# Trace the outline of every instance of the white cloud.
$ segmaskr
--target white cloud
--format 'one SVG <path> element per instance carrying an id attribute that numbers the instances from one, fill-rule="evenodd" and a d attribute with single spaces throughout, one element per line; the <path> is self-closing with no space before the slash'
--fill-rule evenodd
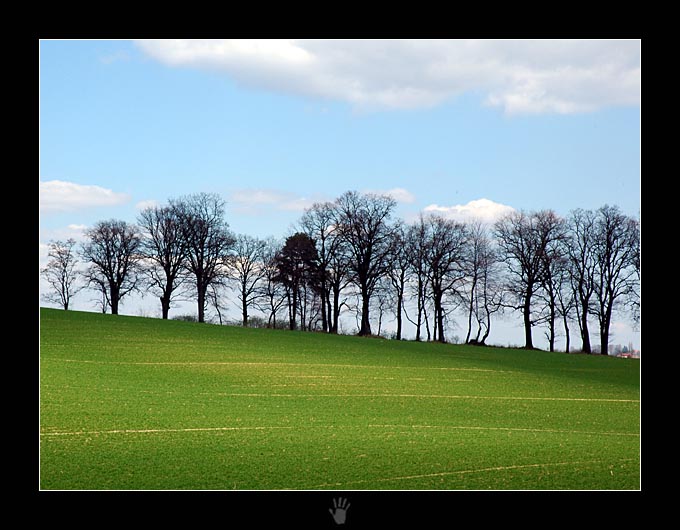
<path id="1" fill-rule="evenodd" d="M 416 198 L 414 194 L 403 188 L 395 188 L 388 190 L 366 190 L 365 193 L 372 193 L 382 195 L 386 195 L 392 198 L 399 203 L 405 203 L 410 204 L 415 202 Z"/>
<path id="2" fill-rule="evenodd" d="M 77 243 L 85 239 L 85 232 L 89 227 L 83 224 L 70 224 L 65 227 L 45 228 L 41 228 L 39 236 L 40 245 L 47 245 L 48 242 L 53 240 L 56 241 L 58 240 L 65 241 L 69 239 L 74 239 Z"/>
<path id="3" fill-rule="evenodd" d="M 267 210 L 271 210 L 301 212 L 310 207 L 316 202 L 321 202 L 326 199 L 320 196 L 316 195 L 306 197 L 301 197 L 293 193 L 279 190 L 267 189 L 242 189 L 231 192 L 229 196 L 229 202 L 236 213 L 255 215 Z"/>
<path id="4" fill-rule="evenodd" d="M 143 210 L 147 208 L 152 208 L 158 206 L 158 201 L 152 199 L 150 200 L 146 200 L 140 201 L 135 204 L 135 208 L 138 210 Z"/>
<path id="5" fill-rule="evenodd" d="M 473 91 L 486 95 L 486 104 L 500 107 L 507 113 L 567 113 L 591 111 L 605 106 L 639 104 L 641 79 L 640 62 L 640 42 L 633 40 L 529 40 L 507 41 L 485 40 L 145 40 L 137 42 L 138 47 L 150 56 L 170 66 L 202 68 L 225 72 L 237 82 L 252 87 L 301 95 L 348 102 L 357 107 L 398 108 L 414 108 L 431 107 L 465 92 Z"/>
<path id="6" fill-rule="evenodd" d="M 470 221 L 475 219 L 489 223 L 493 223 L 502 216 L 508 213 L 515 211 L 512 207 L 495 202 L 485 198 L 474 200 L 462 205 L 442 206 L 435 204 L 430 205 L 424 208 L 425 213 L 434 213 L 442 215 L 447 218 L 462 222 Z"/>
<path id="7" fill-rule="evenodd" d="M 83 185 L 65 181 L 52 180 L 50 181 L 41 181 L 39 185 L 39 208 L 42 213 L 48 213 L 67 212 L 90 207 L 122 205 L 131 199 L 128 194 L 115 192 L 109 189 L 94 185 Z"/>

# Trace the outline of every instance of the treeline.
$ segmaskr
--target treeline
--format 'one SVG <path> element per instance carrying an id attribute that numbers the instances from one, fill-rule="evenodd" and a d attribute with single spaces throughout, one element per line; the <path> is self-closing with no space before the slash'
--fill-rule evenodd
<path id="1" fill-rule="evenodd" d="M 613 312 L 628 311 L 636 322 L 640 317 L 640 236 L 638 220 L 623 214 L 617 207 L 604 206 L 595 211 L 575 210 L 563 219 L 550 210 L 509 213 L 491 226 L 479 222 L 461 223 L 437 214 L 423 215 L 411 225 L 394 218 L 395 201 L 388 196 L 348 191 L 332 202 L 318 203 L 306 210 L 297 224 L 297 232 L 282 241 L 232 233 L 225 218 L 225 203 L 217 194 L 199 193 L 170 200 L 167 205 L 145 208 L 134 225 L 120 220 L 102 220 L 86 231 L 84 243 L 51 240 L 48 264 L 41 272 L 51 287 L 44 299 L 68 310 L 72 297 L 83 288 L 94 289 L 100 309 L 117 315 L 120 301 L 132 292 L 150 293 L 159 298 L 163 319 L 179 300 L 196 300 L 198 322 L 204 322 L 210 309 L 221 324 L 228 300 L 238 302 L 242 325 L 248 327 L 251 311 L 259 311 L 269 327 L 280 327 L 283 318 L 288 328 L 338 333 L 341 314 L 355 314 L 359 336 L 382 334 L 383 317 L 391 313 L 396 319 L 395 339 L 402 339 L 404 318 L 415 326 L 415 339 L 446 342 L 455 313 L 464 316 L 467 343 L 484 344 L 489 336 L 494 313 L 519 311 L 524 323 L 526 348 L 534 348 L 533 331 L 540 325 L 553 352 L 558 335 L 563 332 L 566 352 L 571 350 L 572 326 L 578 329 L 582 351 L 591 353 L 589 321 L 598 321 L 601 352 L 607 352 Z"/>

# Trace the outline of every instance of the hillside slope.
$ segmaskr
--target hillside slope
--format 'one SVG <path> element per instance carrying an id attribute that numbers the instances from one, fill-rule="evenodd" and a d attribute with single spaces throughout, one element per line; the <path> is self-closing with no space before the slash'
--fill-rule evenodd
<path id="1" fill-rule="evenodd" d="M 40 309 L 41 488 L 47 489 L 639 489 L 639 361 L 554 353 L 393 341 L 274 330 L 257 330 L 130 317 Z"/>

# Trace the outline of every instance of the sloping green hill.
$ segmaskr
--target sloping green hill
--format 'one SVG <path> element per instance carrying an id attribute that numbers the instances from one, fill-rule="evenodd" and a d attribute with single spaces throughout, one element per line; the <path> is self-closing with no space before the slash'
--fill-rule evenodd
<path id="1" fill-rule="evenodd" d="M 639 489 L 639 361 L 604 357 L 394 341 L 270 330 L 257 330 L 130 317 L 40 309 L 41 489 L 618 489 Z"/>

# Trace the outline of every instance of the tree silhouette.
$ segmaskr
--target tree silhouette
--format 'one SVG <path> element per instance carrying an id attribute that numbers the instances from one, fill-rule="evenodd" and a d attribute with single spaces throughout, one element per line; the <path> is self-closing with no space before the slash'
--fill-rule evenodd
<path id="1" fill-rule="evenodd" d="M 77 270 L 78 260 L 75 250 L 76 241 L 71 238 L 66 241 L 50 241 L 49 246 L 48 258 L 49 258 L 47 265 L 40 272 L 52 288 L 52 291 L 44 294 L 43 299 L 49 302 L 59 304 L 64 310 L 68 310 L 70 306 L 71 300 L 84 286 L 78 282 L 79 275 Z"/>
<path id="2" fill-rule="evenodd" d="M 217 194 L 200 193 L 187 196 L 171 201 L 171 206 L 175 211 L 179 221 L 187 250 L 186 267 L 193 277 L 197 294 L 198 322 L 205 323 L 205 316 L 206 296 L 209 285 L 217 280 L 223 273 L 223 266 L 228 257 L 235 240 L 229 229 L 224 217 L 225 203 Z"/>
<path id="3" fill-rule="evenodd" d="M 138 215 L 138 223 L 144 234 L 141 247 L 146 263 L 145 269 L 151 288 L 158 291 L 162 312 L 162 318 L 167 320 L 173 295 L 186 279 L 184 273 L 187 256 L 187 242 L 183 235 L 180 218 L 176 209 L 168 206 L 160 207 L 154 206 L 145 209 Z"/>
<path id="4" fill-rule="evenodd" d="M 297 329 L 297 318 L 302 300 L 303 287 L 318 282 L 318 255 L 314 241 L 305 233 L 299 232 L 287 238 L 283 247 L 277 256 L 276 260 L 278 272 L 277 279 L 285 287 L 288 301 L 289 319 L 289 328 L 293 330 Z"/>
<path id="5" fill-rule="evenodd" d="M 387 272 L 392 241 L 392 228 L 389 223 L 391 215 L 396 205 L 396 201 L 390 197 L 376 194 L 360 194 L 354 190 L 345 193 L 336 200 L 337 214 L 337 226 L 343 239 L 347 245 L 350 257 L 349 265 L 353 280 L 359 288 L 362 305 L 361 322 L 359 332 L 360 336 L 371 335 L 370 312 L 370 299 L 380 280 Z"/>
<path id="6" fill-rule="evenodd" d="M 106 294 L 112 313 L 117 316 L 121 299 L 136 289 L 139 280 L 140 262 L 142 258 L 141 249 L 141 240 L 135 226 L 120 220 L 113 219 L 96 223 L 94 227 L 84 232 L 87 240 L 82 247 L 82 256 L 90 265 L 87 275 L 89 282 L 95 285 Z"/>

